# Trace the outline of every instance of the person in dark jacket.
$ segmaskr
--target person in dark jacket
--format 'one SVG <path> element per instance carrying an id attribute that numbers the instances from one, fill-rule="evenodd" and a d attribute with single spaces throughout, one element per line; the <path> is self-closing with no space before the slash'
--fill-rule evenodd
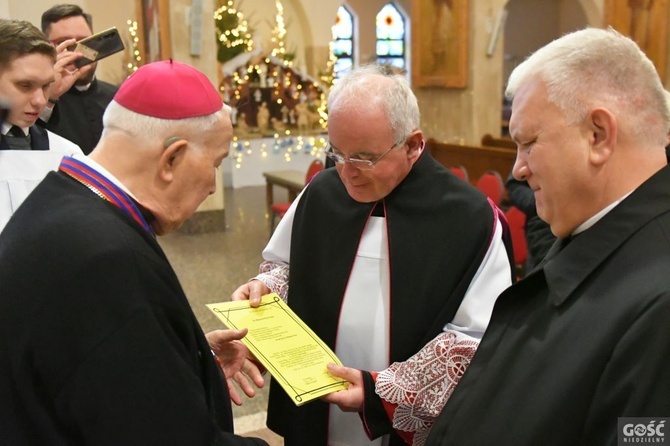
<path id="1" fill-rule="evenodd" d="M 642 436 L 633 432 L 632 426 L 662 426 L 670 413 L 670 362 L 670 274 L 670 171 L 665 154 L 670 117 L 662 83 L 653 64 L 632 40 L 611 29 L 587 28 L 561 37 L 537 51 L 511 73 L 506 94 L 513 99 L 510 133 L 519 148 L 513 177 L 527 182 L 535 195 L 538 215 L 547 222 L 558 239 L 542 262 L 530 274 L 498 296 L 489 326 L 471 363 L 432 429 L 426 445 L 607 445 L 663 442 L 663 428 Z"/>
<path id="2" fill-rule="evenodd" d="M 534 193 L 526 181 L 522 181 L 516 180 L 511 173 L 506 182 L 506 186 L 510 203 L 520 209 L 526 215 L 525 232 L 528 253 L 526 262 L 523 269 L 524 275 L 528 274 L 545 256 L 557 238 L 552 234 L 550 226 L 537 215 Z"/>

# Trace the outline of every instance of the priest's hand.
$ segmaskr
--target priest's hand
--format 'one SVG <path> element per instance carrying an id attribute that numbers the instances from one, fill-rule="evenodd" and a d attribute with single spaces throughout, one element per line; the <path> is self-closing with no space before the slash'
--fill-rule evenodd
<path id="1" fill-rule="evenodd" d="M 232 293 L 231 298 L 232 301 L 249 300 L 252 307 L 256 307 L 260 304 L 262 296 L 271 292 L 269 288 L 261 281 L 255 279 L 246 283 L 239 287 Z"/>
<path id="2" fill-rule="evenodd" d="M 55 78 L 50 87 L 49 94 L 49 100 L 55 101 L 72 87 L 76 81 L 92 69 L 92 65 L 86 65 L 80 68 L 74 67 L 74 61 L 83 56 L 83 54 L 77 52 L 69 51 L 68 47 L 76 43 L 76 39 L 68 39 L 59 44 L 56 48 L 57 58 L 54 68 Z"/>
<path id="3" fill-rule="evenodd" d="M 333 376 L 347 380 L 350 383 L 348 389 L 331 393 L 321 398 L 323 401 L 337 405 L 342 411 L 349 412 L 362 412 L 364 404 L 364 389 L 362 373 L 360 370 L 342 366 L 331 363 L 327 367 L 329 373 Z"/>
<path id="4" fill-rule="evenodd" d="M 206 334 L 207 340 L 226 378 L 231 400 L 237 405 L 242 405 L 242 399 L 237 390 L 236 383 L 246 396 L 251 398 L 255 396 L 255 390 L 251 382 L 258 388 L 262 388 L 265 382 L 255 358 L 241 340 L 247 333 L 247 329 L 240 330 L 216 330 Z"/>

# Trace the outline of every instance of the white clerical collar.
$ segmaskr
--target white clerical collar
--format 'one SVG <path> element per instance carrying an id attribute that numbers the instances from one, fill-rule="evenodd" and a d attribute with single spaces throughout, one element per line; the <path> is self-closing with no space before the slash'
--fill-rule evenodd
<path id="1" fill-rule="evenodd" d="M 2 125 L 1 129 L 2 135 L 7 135 L 12 127 L 13 127 L 13 125 L 7 122 L 3 122 Z M 18 127 L 23 131 L 26 136 L 29 134 L 29 128 L 27 127 Z"/>
<path id="2" fill-rule="evenodd" d="M 132 198 L 139 203 L 139 200 L 113 175 L 98 163 L 89 157 L 85 155 L 81 154 L 75 154 L 71 157 L 89 166 L 100 173 L 111 182 L 122 190 Z"/>
<path id="3" fill-rule="evenodd" d="M 622 201 L 629 195 L 634 191 L 630 191 L 619 199 L 607 206 L 603 209 L 580 225 L 573 231 L 571 235 L 576 235 L 590 228 L 601 219 Z"/>
<path id="4" fill-rule="evenodd" d="M 95 79 L 95 74 L 92 79 L 88 84 L 84 85 L 74 85 L 75 89 L 76 89 L 81 92 L 87 91 L 91 86 L 94 79 Z"/>

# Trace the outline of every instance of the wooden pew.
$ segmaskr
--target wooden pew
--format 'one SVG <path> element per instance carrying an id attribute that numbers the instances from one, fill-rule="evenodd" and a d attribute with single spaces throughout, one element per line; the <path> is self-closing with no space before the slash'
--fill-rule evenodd
<path id="1" fill-rule="evenodd" d="M 485 173 L 490 170 L 496 170 L 501 176 L 504 182 L 511 172 L 516 156 L 516 151 L 504 148 L 471 146 L 439 142 L 431 137 L 426 143 L 428 150 L 435 159 L 446 167 L 462 165 L 467 170 L 469 181 L 473 184 Z"/>
<path id="2" fill-rule="evenodd" d="M 480 141 L 482 146 L 494 147 L 507 148 L 511 149 L 516 150 L 516 143 L 510 138 L 503 137 L 501 138 L 496 138 L 489 134 L 485 134 Z"/>

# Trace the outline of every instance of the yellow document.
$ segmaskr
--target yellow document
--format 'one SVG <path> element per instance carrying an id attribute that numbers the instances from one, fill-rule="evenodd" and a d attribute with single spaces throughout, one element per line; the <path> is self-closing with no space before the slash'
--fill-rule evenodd
<path id="1" fill-rule="evenodd" d="M 275 292 L 262 297 L 261 304 L 255 308 L 251 307 L 247 301 L 237 301 L 208 304 L 207 307 L 217 315 L 227 327 L 235 329 L 249 328 L 248 334 L 241 340 L 280 384 L 296 405 L 300 405 L 324 395 L 347 388 L 348 382 L 329 374 L 325 366 L 329 363 L 342 364 L 334 353 L 282 300 Z"/>

